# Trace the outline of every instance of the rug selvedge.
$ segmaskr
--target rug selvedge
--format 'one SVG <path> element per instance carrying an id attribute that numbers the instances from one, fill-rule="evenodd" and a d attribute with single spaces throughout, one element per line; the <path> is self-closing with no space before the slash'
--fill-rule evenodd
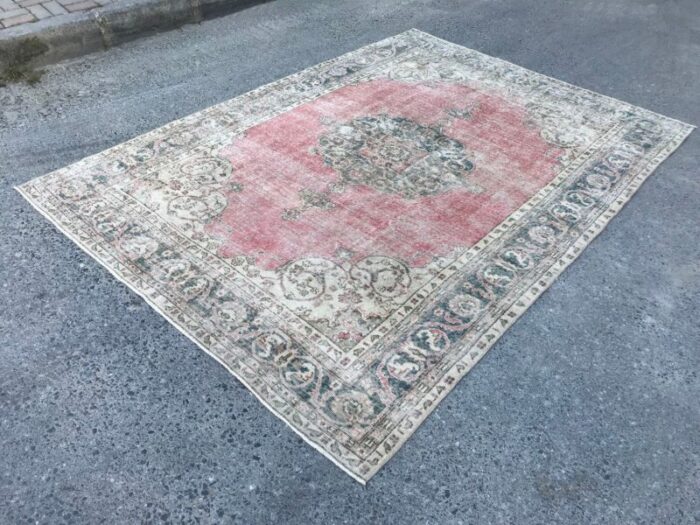
<path id="1" fill-rule="evenodd" d="M 58 227 L 245 383 L 264 404 L 319 450 L 359 481 L 368 480 L 393 454 L 456 383 L 606 224 L 650 173 L 692 131 L 692 126 L 560 82 L 413 30 L 311 68 L 171 124 L 23 185 L 19 190 Z M 464 201 L 491 198 L 497 192 L 484 186 L 507 170 L 497 157 L 483 155 L 487 146 L 466 140 L 499 137 L 498 130 L 489 135 L 487 118 L 477 128 L 478 114 L 494 100 L 494 108 L 514 106 L 499 126 L 522 125 L 519 136 L 534 130 L 542 144 L 526 195 L 519 191 L 518 178 L 498 206 L 485 204 L 470 216 L 489 227 L 468 238 L 468 224 L 455 235 L 436 234 L 421 252 L 419 238 L 406 223 L 391 231 L 413 248 L 382 236 L 382 214 L 366 219 L 379 222 L 372 231 L 381 241 L 367 248 L 359 220 L 356 235 L 336 248 L 328 237 L 300 246 L 322 221 L 321 232 L 340 231 L 333 220 L 347 221 L 346 209 L 363 198 L 381 211 L 401 208 L 394 221 L 401 221 L 418 201 L 449 209 Z M 401 90 L 433 98 L 433 108 L 447 102 L 445 110 L 426 111 L 419 102 L 414 115 L 406 115 L 386 101 L 384 109 L 337 119 L 335 106 L 325 115 L 314 114 L 319 132 L 310 151 L 292 148 L 281 163 L 273 157 L 281 150 L 264 124 L 300 118 L 343 93 Z M 240 215 L 222 221 L 231 202 L 249 203 L 244 194 L 264 167 L 274 167 L 284 173 L 265 186 L 275 197 L 255 203 L 243 217 L 259 212 L 273 238 L 257 237 L 252 227 L 244 240 L 236 241 Z M 262 146 L 263 139 L 272 141 L 270 159 L 260 165 Z M 460 220 L 454 217 L 436 221 L 433 231 Z M 284 241 L 297 232 L 299 242 L 290 247 Z M 492 149 L 497 154 L 509 146 L 501 143 Z M 545 167 L 552 166 L 553 172 L 542 179 Z M 248 168 L 251 177 L 236 178 Z"/>

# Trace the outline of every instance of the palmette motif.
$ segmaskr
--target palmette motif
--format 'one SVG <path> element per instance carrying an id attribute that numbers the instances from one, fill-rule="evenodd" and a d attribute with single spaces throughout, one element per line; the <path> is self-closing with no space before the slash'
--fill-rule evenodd
<path id="1" fill-rule="evenodd" d="M 604 226 L 656 166 L 681 143 L 691 126 L 557 81 L 413 30 L 309 69 L 193 115 L 23 185 L 20 191 L 61 229 L 245 383 L 276 414 L 324 454 L 361 482 L 369 479 L 402 444 L 438 402 Z"/>

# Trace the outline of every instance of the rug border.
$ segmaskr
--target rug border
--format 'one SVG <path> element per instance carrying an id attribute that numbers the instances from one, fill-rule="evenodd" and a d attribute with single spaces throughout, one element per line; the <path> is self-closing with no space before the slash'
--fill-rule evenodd
<path id="1" fill-rule="evenodd" d="M 274 415 L 281 420 L 307 443 L 354 479 L 364 485 L 392 458 L 440 403 L 515 322 L 551 285 L 556 279 L 594 240 L 632 197 L 643 183 L 685 140 L 693 130 L 695 126 L 632 104 L 586 89 L 507 61 L 443 39 L 414 28 L 363 46 L 264 84 L 234 97 L 238 97 L 300 74 L 310 68 L 333 62 L 363 49 L 408 33 L 417 33 L 422 37 L 442 42 L 452 47 L 476 53 L 571 87 L 637 110 L 651 114 L 659 118 L 675 122 L 681 126 L 677 134 L 669 139 L 665 147 L 632 179 L 619 198 L 610 205 L 587 230 L 583 231 L 569 249 L 543 271 L 543 277 L 522 293 L 519 302 L 523 305 L 516 307 L 514 303 L 500 318 L 506 324 L 490 329 L 485 335 L 495 336 L 479 349 L 477 345 L 478 341 L 469 346 L 472 350 L 455 363 L 443 376 L 442 381 L 457 367 L 465 367 L 454 375 L 457 379 L 445 385 L 444 389 L 433 398 L 432 403 L 413 421 L 415 425 L 412 431 L 400 437 L 397 443 L 374 465 L 365 474 L 359 474 L 343 464 L 297 429 L 279 412 L 264 400 L 246 380 L 173 320 L 152 301 L 106 264 L 76 236 L 60 225 L 43 206 L 24 190 L 23 186 L 43 177 L 39 176 L 14 187 L 28 203 L 83 251 L 88 254 L 120 282 L 124 284 L 196 345 L 222 365 L 237 379 Z M 142 138 L 204 111 L 228 103 L 229 99 L 197 111 L 79 160 L 103 154 L 126 143 Z M 513 316 L 506 315 L 512 312 Z"/>

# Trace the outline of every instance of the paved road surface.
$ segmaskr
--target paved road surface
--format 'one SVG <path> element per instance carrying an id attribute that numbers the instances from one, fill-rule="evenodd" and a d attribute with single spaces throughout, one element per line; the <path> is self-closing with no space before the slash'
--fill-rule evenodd
<path id="1" fill-rule="evenodd" d="M 0 88 L 0 399 L 0 522 L 82 523 L 160 521 L 266 523 L 696 523 L 700 516 L 700 390 L 699 386 L 700 250 L 700 131 L 663 164 L 616 219 L 452 393 L 392 461 L 364 489 L 304 443 L 254 399 L 238 382 L 38 215 L 11 187 L 180 117 L 316 63 L 412 27 L 506 59 L 535 70 L 695 124 L 700 123 L 700 3 L 695 0 L 667 2 L 647 0 L 337 1 L 278 1 L 52 67 L 37 86 Z"/>

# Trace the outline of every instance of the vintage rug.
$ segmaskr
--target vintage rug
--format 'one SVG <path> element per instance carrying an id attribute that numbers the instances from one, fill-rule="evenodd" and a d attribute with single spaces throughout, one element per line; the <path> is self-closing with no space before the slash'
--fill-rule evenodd
<path id="1" fill-rule="evenodd" d="M 41 213 L 246 385 L 263 404 L 323 454 L 361 483 L 369 479 L 402 445 L 440 401 L 621 208 L 648 175 L 684 140 L 693 126 L 573 86 L 416 31 L 412 30 L 308 69 L 182 119 L 17 188 Z"/>

